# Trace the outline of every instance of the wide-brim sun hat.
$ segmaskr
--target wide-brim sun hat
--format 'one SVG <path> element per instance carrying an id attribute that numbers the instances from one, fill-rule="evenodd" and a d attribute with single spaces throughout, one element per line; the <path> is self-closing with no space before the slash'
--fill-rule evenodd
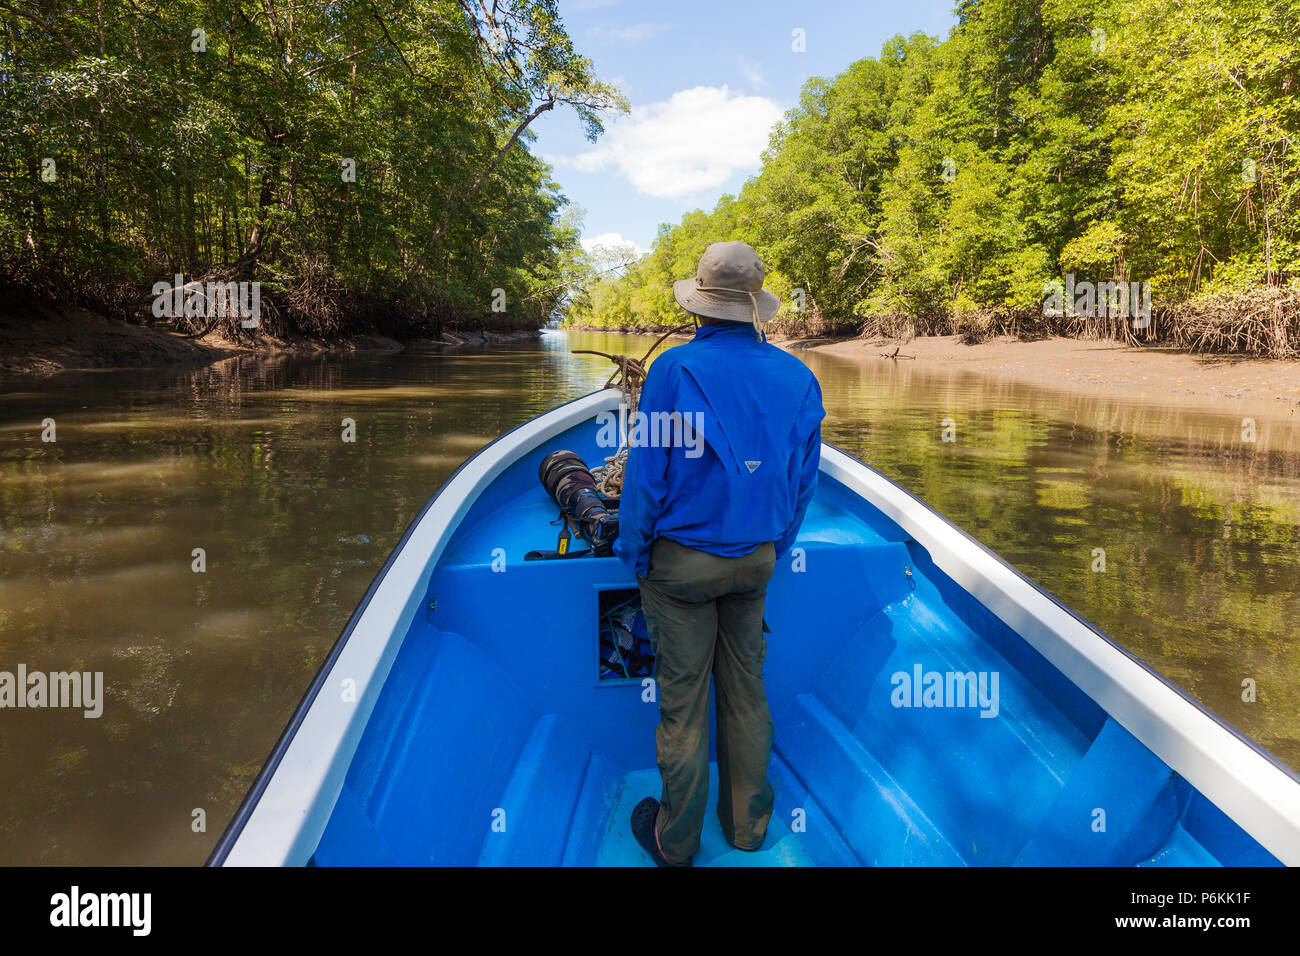
<path id="1" fill-rule="evenodd" d="M 780 309 L 780 299 L 762 287 L 766 272 L 765 266 L 755 250 L 744 242 L 730 241 L 711 244 L 699 261 L 695 277 L 674 281 L 674 297 L 682 308 L 695 315 L 732 322 L 752 324 L 758 332 L 760 323 L 770 320 Z"/>

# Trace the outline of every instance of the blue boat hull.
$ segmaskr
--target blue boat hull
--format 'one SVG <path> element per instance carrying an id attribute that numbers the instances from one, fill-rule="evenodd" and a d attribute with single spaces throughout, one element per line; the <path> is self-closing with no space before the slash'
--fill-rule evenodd
<path id="1" fill-rule="evenodd" d="M 944 572 L 911 534 L 825 467 L 792 558 L 779 565 L 768 592 L 766 682 L 776 733 L 770 773 L 777 799 L 767 839 L 759 854 L 727 846 L 711 813 L 695 865 L 1268 865 L 1280 862 L 1241 825 L 1159 757 L 1024 637 Z M 600 593 L 635 588 L 635 580 L 616 558 L 524 561 L 526 551 L 554 546 L 556 509 L 536 480 L 540 459 L 557 448 L 570 448 L 592 463 L 604 458 L 590 417 L 536 442 L 502 464 L 453 521 L 407 613 L 385 670 L 382 659 L 351 735 L 319 772 L 336 790 L 314 811 L 320 824 L 296 836 L 285 860 L 330 865 L 645 865 L 649 862 L 629 833 L 630 807 L 659 788 L 653 739 L 658 713 L 651 681 L 599 679 L 597 637 Z M 334 686 L 348 673 L 335 661 L 304 704 L 303 716 L 333 703 Z M 279 756 L 273 758 L 241 815 L 246 821 L 274 779 Z M 219 862 L 239 843 L 241 819 L 217 850 Z M 1177 696 L 1191 720 L 1205 717 L 1193 703 Z"/>

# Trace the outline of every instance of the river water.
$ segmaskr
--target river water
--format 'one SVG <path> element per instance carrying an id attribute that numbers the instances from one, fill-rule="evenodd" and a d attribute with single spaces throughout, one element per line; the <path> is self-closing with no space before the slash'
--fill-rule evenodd
<path id="1" fill-rule="evenodd" d="M 569 354 L 576 347 L 640 354 L 651 338 L 548 332 L 541 341 L 446 353 L 237 359 L 199 370 L 85 373 L 0 381 L 0 670 L 104 672 L 103 716 L 87 719 L 80 710 L 0 709 L 0 864 L 196 864 L 204 860 L 352 610 L 420 507 L 460 462 L 497 433 L 602 384 L 611 369 L 604 359 Z M 1300 759 L 1300 422 L 1261 418 L 1254 442 L 1242 441 L 1241 416 L 1120 400 L 1093 392 L 1050 390 L 904 362 L 856 363 L 800 352 L 822 381 L 828 413 L 823 435 L 898 480 L 1294 768 Z"/>

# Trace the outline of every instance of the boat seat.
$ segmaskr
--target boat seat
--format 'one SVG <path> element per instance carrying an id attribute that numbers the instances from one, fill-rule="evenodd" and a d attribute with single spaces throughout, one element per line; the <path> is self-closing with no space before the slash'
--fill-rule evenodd
<path id="1" fill-rule="evenodd" d="M 799 841 L 810 857 L 822 866 L 860 866 L 862 861 L 846 840 L 835 820 L 781 756 L 780 750 L 774 747 L 769 766 L 769 780 L 775 792 L 773 819 L 797 829 Z"/>
<path id="2" fill-rule="evenodd" d="M 879 763 L 813 695 L 800 694 L 777 721 L 775 746 L 779 756 L 805 789 L 815 796 L 820 807 L 833 807 L 831 821 L 861 864 L 879 866 L 920 865 L 962 865 L 961 857 L 935 825 Z"/>
<path id="3" fill-rule="evenodd" d="M 1140 866 L 1208 865 L 1234 867 L 1255 866 L 1282 866 L 1281 862 L 1253 839 L 1233 820 L 1181 777 L 1177 777 L 1174 782 L 1179 791 L 1186 794 L 1185 808 L 1165 843 L 1147 860 L 1136 864 Z"/>
<path id="4" fill-rule="evenodd" d="M 1175 825 L 1164 845 L 1154 853 L 1150 859 L 1134 864 L 1143 867 L 1169 867 L 1173 866 L 1218 867 L 1224 865 L 1211 854 L 1186 830 L 1180 825 Z"/>
<path id="5" fill-rule="evenodd" d="M 814 687 L 815 697 L 942 832 L 967 834 L 958 852 L 971 865 L 1006 865 L 1012 862 L 1062 788 L 1071 767 L 1088 746 L 1087 738 L 1061 713 L 1048 705 L 1035 686 L 944 605 L 939 595 L 922 582 L 917 591 L 888 606 L 858 629 L 824 668 Z M 997 716 L 981 717 L 981 707 L 896 707 L 894 675 L 901 672 L 913 681 L 917 665 L 924 672 L 998 675 Z M 796 758 L 783 749 L 793 767 Z"/>
<path id="6" fill-rule="evenodd" d="M 316 850 L 316 862 L 326 865 L 345 860 L 354 865 L 377 865 L 384 861 L 404 865 L 472 865 L 478 862 L 484 835 L 490 831 L 493 812 L 527 739 L 534 720 L 529 696 L 490 656 L 458 634 L 442 631 L 414 631 L 402 648 L 348 774 L 339 803 L 344 812 L 333 814 Z M 473 709 L 463 706 L 466 699 L 476 702 Z"/>
<path id="7" fill-rule="evenodd" d="M 490 828 L 483 841 L 478 863 L 485 866 L 536 865 L 592 865 L 603 828 L 592 821 L 604 821 L 612 810 L 622 778 L 621 769 L 601 756 L 593 755 L 577 731 L 566 719 L 556 714 L 543 715 L 535 724 L 493 812 L 501 811 L 501 828 Z"/>
<path id="8" fill-rule="evenodd" d="M 1119 724 L 1108 718 L 1095 741 L 1075 768 L 1070 781 L 1016 861 L 1016 865 L 1167 866 L 1277 865 L 1278 861 L 1247 837 L 1243 831 Z M 1098 829 L 1099 810 L 1104 811 L 1105 831 Z M 1089 836 L 1079 840 L 1080 827 Z"/>
<path id="9" fill-rule="evenodd" d="M 1063 789 L 1016 860 L 1017 866 L 1068 865 L 1101 866 L 1130 865 L 1146 860 L 1167 842 L 1180 811 L 1174 773 L 1115 720 L 1107 719 L 1100 733 L 1073 770 L 1068 785 Z"/>

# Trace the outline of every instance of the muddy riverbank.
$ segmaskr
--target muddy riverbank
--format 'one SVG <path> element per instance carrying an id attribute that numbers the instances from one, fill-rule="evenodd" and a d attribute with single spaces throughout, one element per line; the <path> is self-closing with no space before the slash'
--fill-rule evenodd
<path id="1" fill-rule="evenodd" d="M 1007 335 L 968 345 L 958 335 L 917 337 L 906 341 L 863 337 L 792 337 L 775 333 L 768 336 L 772 344 L 791 351 L 815 353 L 869 365 L 898 364 L 932 370 L 946 369 L 995 376 L 1015 382 L 1106 397 L 1219 411 L 1300 419 L 1300 360 L 1262 358 L 1242 355 L 1195 353 L 1165 345 L 1136 347 L 1116 342 L 1057 337 L 1026 342 Z M 692 333 L 675 333 L 672 340 L 687 340 Z"/>
<path id="2" fill-rule="evenodd" d="M 1113 342 L 1061 338 L 1023 342 L 1007 336 L 968 346 L 957 336 L 916 338 L 906 342 L 878 339 L 773 339 L 774 343 L 791 350 L 807 350 L 868 364 L 898 362 L 929 368 L 940 367 L 1002 377 L 1027 384 L 1079 391 L 1100 396 L 1250 414 L 1297 416 L 1300 406 L 1300 361 L 1192 353 L 1166 346 L 1134 347 Z"/>
<path id="3" fill-rule="evenodd" d="M 438 338 L 421 338 L 403 342 L 381 335 L 359 334 L 330 339 L 287 339 L 261 334 L 251 344 L 233 342 L 215 333 L 194 340 L 161 328 L 127 324 L 84 309 L 59 310 L 38 308 L 0 312 L 0 374 L 49 375 L 64 371 L 143 369 L 177 366 L 201 366 L 239 355 L 314 354 L 334 352 L 399 352 L 405 349 L 425 350 L 532 339 L 539 333 L 531 330 L 512 333 L 447 331 Z"/>

